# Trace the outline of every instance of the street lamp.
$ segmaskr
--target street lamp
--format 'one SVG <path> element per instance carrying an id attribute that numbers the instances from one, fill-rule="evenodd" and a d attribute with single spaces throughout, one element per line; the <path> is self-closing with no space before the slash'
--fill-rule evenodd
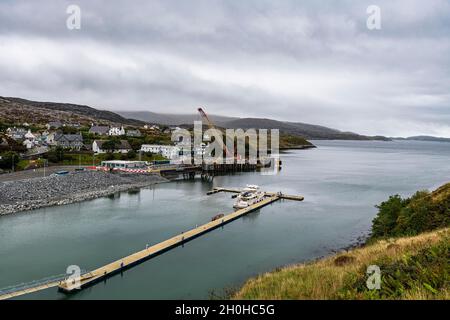
<path id="1" fill-rule="evenodd" d="M 43 159 L 44 161 L 44 178 L 46 175 L 46 167 L 48 159 L 47 161 L 47 159 Z"/>

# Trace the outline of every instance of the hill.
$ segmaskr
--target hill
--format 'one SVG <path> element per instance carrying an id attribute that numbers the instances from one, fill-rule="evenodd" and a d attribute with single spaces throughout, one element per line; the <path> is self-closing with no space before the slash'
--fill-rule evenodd
<path id="1" fill-rule="evenodd" d="M 229 128 L 241 128 L 245 129 L 252 128 L 268 128 L 266 129 L 276 128 L 285 133 L 289 134 L 302 136 L 306 139 L 315 139 L 319 140 L 323 139 L 328 140 L 388 140 L 390 139 L 383 137 L 371 137 L 349 132 L 344 132 L 326 127 L 322 126 L 303 123 L 291 122 L 284 122 L 270 119 L 250 118 L 242 118 L 235 120 L 228 121 L 223 125 Z"/>
<path id="2" fill-rule="evenodd" d="M 410 198 L 402 199 L 398 196 L 393 196 L 378 206 L 379 212 L 373 223 L 372 235 L 365 246 L 322 259 L 311 263 L 289 266 L 247 281 L 241 289 L 233 295 L 233 299 L 450 299 L 450 257 L 449 253 L 450 239 L 450 184 L 446 184 L 433 192 L 422 191 L 418 192 Z M 366 283 L 368 279 L 366 271 L 370 265 L 379 266 L 381 273 L 381 284 L 379 290 L 368 290 Z"/>
<path id="3" fill-rule="evenodd" d="M 401 138 L 394 138 L 392 139 L 401 140 L 407 140 L 420 141 L 424 141 L 441 142 L 450 142 L 450 138 L 439 137 L 429 136 L 411 136 L 413 137 Z"/>
<path id="4" fill-rule="evenodd" d="M 323 259 L 312 263 L 285 267 L 280 270 L 264 274 L 247 282 L 232 298 L 237 299 L 373 299 L 450 299 L 450 290 L 448 282 L 448 268 L 450 261 L 448 254 L 450 230 L 444 229 L 411 237 L 406 237 L 390 240 L 381 240 L 373 244 Z M 381 270 L 382 280 L 380 290 L 370 290 L 366 287 L 367 269 L 369 265 L 378 265 Z"/>
<path id="5" fill-rule="evenodd" d="M 199 114 L 167 114 L 144 111 L 124 111 L 116 113 L 108 110 L 100 110 L 88 106 L 68 103 L 41 102 L 12 97 L 0 97 L 0 122 L 17 124 L 25 122 L 37 124 L 44 124 L 50 121 L 79 122 L 84 125 L 89 125 L 93 123 L 100 123 L 121 125 L 141 126 L 147 123 L 167 125 L 175 125 L 192 124 L 195 120 L 199 120 Z M 299 136 L 305 139 L 331 139 L 354 140 L 388 140 L 388 138 L 379 136 L 371 137 L 349 132 L 344 132 L 322 126 L 293 122 L 286 122 L 261 118 L 242 118 L 213 115 L 209 117 L 220 127 L 235 129 L 239 128 L 246 129 L 250 128 L 261 129 L 279 129 L 282 134 L 293 136 Z"/>
<path id="6" fill-rule="evenodd" d="M 50 121 L 79 122 L 83 124 L 88 124 L 100 122 L 129 125 L 143 125 L 144 122 L 133 119 L 128 119 L 116 113 L 105 110 L 99 110 L 88 106 L 66 103 L 42 102 L 33 101 L 19 98 L 7 97 L 0 97 L 0 120 L 4 122 L 13 123 L 21 123 L 25 122 L 32 123 L 44 124 Z"/>

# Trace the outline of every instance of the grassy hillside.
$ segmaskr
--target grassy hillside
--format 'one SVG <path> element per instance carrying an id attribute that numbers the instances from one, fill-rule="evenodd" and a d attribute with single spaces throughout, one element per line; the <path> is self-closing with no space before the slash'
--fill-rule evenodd
<path id="1" fill-rule="evenodd" d="M 396 195 L 378 206 L 379 212 L 374 221 L 372 237 L 365 246 L 322 259 L 311 263 L 289 266 L 260 276 L 250 280 L 232 297 L 236 299 L 450 299 L 450 257 L 449 253 L 450 237 L 449 221 L 450 211 L 450 183 L 431 193 L 422 191 L 405 200 Z M 366 271 L 369 265 L 378 265 L 381 271 L 381 290 L 369 290 L 366 285 L 367 277 Z"/>
<path id="2" fill-rule="evenodd" d="M 0 121 L 8 123 L 21 123 L 25 122 L 37 124 L 45 124 L 50 121 L 79 122 L 86 125 L 99 122 L 119 124 L 140 126 L 144 124 L 143 121 L 125 118 L 113 112 L 104 110 L 99 110 L 88 106 L 66 103 L 40 102 L 11 97 L 0 97 Z"/>
<path id="3" fill-rule="evenodd" d="M 306 148 L 315 147 L 312 143 L 303 138 L 299 136 L 286 134 L 280 134 L 279 149 L 283 149 Z"/>
<path id="4" fill-rule="evenodd" d="M 411 237 L 388 240 L 380 240 L 374 244 L 330 257 L 308 264 L 285 267 L 278 271 L 267 273 L 249 281 L 235 294 L 234 299 L 369 299 L 373 298 L 394 299 L 450 299 L 449 270 L 450 260 L 448 254 L 449 238 L 449 229 L 444 229 Z M 376 264 L 380 267 L 382 276 L 381 290 L 368 290 L 365 285 L 367 266 Z"/>

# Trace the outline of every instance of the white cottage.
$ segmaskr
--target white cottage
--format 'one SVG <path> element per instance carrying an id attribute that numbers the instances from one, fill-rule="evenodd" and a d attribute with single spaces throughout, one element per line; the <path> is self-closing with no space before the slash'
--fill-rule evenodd
<path id="1" fill-rule="evenodd" d="M 111 127 L 109 130 L 108 135 L 111 136 L 118 136 L 125 135 L 125 130 L 122 125 L 122 127 L 121 128 L 115 127 Z"/>

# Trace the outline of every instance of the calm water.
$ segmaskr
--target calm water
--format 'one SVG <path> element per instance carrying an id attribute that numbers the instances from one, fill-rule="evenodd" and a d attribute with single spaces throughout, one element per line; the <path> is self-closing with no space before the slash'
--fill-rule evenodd
<path id="1" fill-rule="evenodd" d="M 92 269 L 141 249 L 205 222 L 219 212 L 232 212 L 232 201 L 229 194 L 205 195 L 213 186 L 240 187 L 251 183 L 260 185 L 266 190 L 305 195 L 305 202 L 284 201 L 273 204 L 158 257 L 74 295 L 67 296 L 58 292 L 55 288 L 22 297 L 26 299 L 102 299 L 106 298 L 159 299 L 207 298 L 212 290 L 221 292 L 224 288 L 238 286 L 247 278 L 280 266 L 319 257 L 355 242 L 356 238 L 367 233 L 376 212 L 374 205 L 395 193 L 408 195 L 419 189 L 432 189 L 450 180 L 450 144 L 423 142 L 364 142 L 316 141 L 318 149 L 293 151 L 283 154 L 283 171 L 275 176 L 263 176 L 257 173 L 247 173 L 216 178 L 213 183 L 182 181 L 158 185 L 135 194 L 123 193 L 117 199 L 103 198 L 83 203 L 0 217 L 0 287 L 63 273 L 68 265 L 75 264 L 85 269 Z"/>

